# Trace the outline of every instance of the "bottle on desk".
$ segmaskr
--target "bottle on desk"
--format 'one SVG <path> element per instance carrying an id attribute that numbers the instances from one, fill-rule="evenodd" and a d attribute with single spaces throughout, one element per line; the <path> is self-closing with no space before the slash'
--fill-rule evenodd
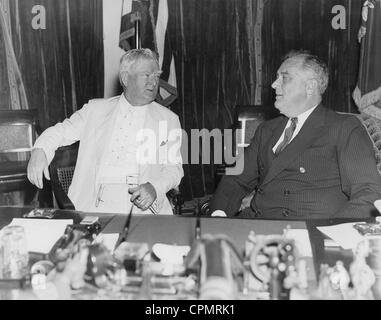
<path id="1" fill-rule="evenodd" d="M 6 279 L 21 279 L 27 276 L 29 272 L 28 268 L 29 258 L 26 239 L 24 228 L 21 226 L 11 225 L 7 226 L 2 230 L 0 240 L 0 268 L 1 278 Z"/>

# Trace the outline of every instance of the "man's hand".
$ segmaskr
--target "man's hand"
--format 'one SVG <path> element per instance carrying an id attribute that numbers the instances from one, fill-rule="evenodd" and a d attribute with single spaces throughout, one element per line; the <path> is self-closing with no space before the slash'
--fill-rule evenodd
<path id="1" fill-rule="evenodd" d="M 132 202 L 139 208 L 144 211 L 148 209 L 152 204 L 155 200 L 157 196 L 156 191 L 152 184 L 148 182 L 146 183 L 133 188 L 129 188 L 129 193 L 132 194 L 131 197 L 131 202 Z"/>
<path id="2" fill-rule="evenodd" d="M 31 156 L 27 167 L 27 176 L 30 182 L 35 185 L 42 190 L 43 186 L 43 174 L 47 180 L 50 180 L 50 175 L 49 175 L 47 158 L 43 149 L 37 148 L 32 150 Z"/>

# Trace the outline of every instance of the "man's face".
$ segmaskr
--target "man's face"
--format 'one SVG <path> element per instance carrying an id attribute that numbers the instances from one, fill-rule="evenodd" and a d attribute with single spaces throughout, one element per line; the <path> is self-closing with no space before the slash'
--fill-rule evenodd
<path id="1" fill-rule="evenodd" d="M 154 61 L 145 59 L 140 59 L 131 66 L 130 70 L 127 74 L 127 78 L 125 83 L 126 87 L 126 96 L 129 102 L 134 105 L 143 105 L 151 103 L 155 99 L 157 94 L 160 74 L 161 73 L 158 68 L 156 63 Z"/>
<path id="2" fill-rule="evenodd" d="M 290 58 L 283 62 L 277 73 L 277 78 L 271 87 L 275 89 L 276 95 L 275 107 L 283 114 L 288 117 L 294 117 L 306 110 L 307 94 L 307 80 L 309 75 L 308 72 L 302 69 L 300 59 Z"/>

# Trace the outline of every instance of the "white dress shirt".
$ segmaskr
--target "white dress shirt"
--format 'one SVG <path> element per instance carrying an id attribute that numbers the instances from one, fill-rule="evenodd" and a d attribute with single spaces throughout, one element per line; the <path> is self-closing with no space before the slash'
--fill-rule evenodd
<path id="1" fill-rule="evenodd" d="M 118 113 L 112 133 L 108 149 L 98 168 L 96 177 L 98 194 L 97 201 L 95 205 L 95 211 L 106 211 L 118 213 L 129 213 L 131 206 L 130 195 L 127 190 L 138 185 L 139 168 L 137 156 L 140 143 L 137 142 L 136 136 L 139 131 L 143 129 L 145 118 L 149 105 L 141 106 L 132 106 L 125 98 L 122 94 L 119 101 Z M 140 213 L 143 212 L 135 206 L 133 212 Z"/>
<path id="2" fill-rule="evenodd" d="M 295 130 L 290 140 L 290 142 L 293 140 L 300 131 L 305 122 L 310 115 L 315 109 L 318 106 L 314 106 L 316 107 L 311 108 L 304 112 L 300 114 L 296 117 L 298 119 L 297 122 Z M 272 149 L 274 153 L 280 143 L 283 141 L 286 128 L 287 128 L 290 126 L 291 122 L 291 118 L 289 118 L 287 123 L 284 129 L 282 134 L 276 144 L 274 145 Z"/>

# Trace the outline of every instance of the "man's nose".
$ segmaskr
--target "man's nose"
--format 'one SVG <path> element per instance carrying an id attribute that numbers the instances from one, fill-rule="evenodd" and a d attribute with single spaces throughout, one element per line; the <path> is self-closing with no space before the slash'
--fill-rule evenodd
<path id="1" fill-rule="evenodd" d="M 276 89 L 277 85 L 278 87 L 279 81 L 278 80 L 280 79 L 276 79 L 272 84 L 271 87 L 274 89 Z"/>
<path id="2" fill-rule="evenodd" d="M 159 77 L 155 75 L 151 75 L 148 79 L 148 83 L 151 84 L 156 85 L 159 81 Z"/>

